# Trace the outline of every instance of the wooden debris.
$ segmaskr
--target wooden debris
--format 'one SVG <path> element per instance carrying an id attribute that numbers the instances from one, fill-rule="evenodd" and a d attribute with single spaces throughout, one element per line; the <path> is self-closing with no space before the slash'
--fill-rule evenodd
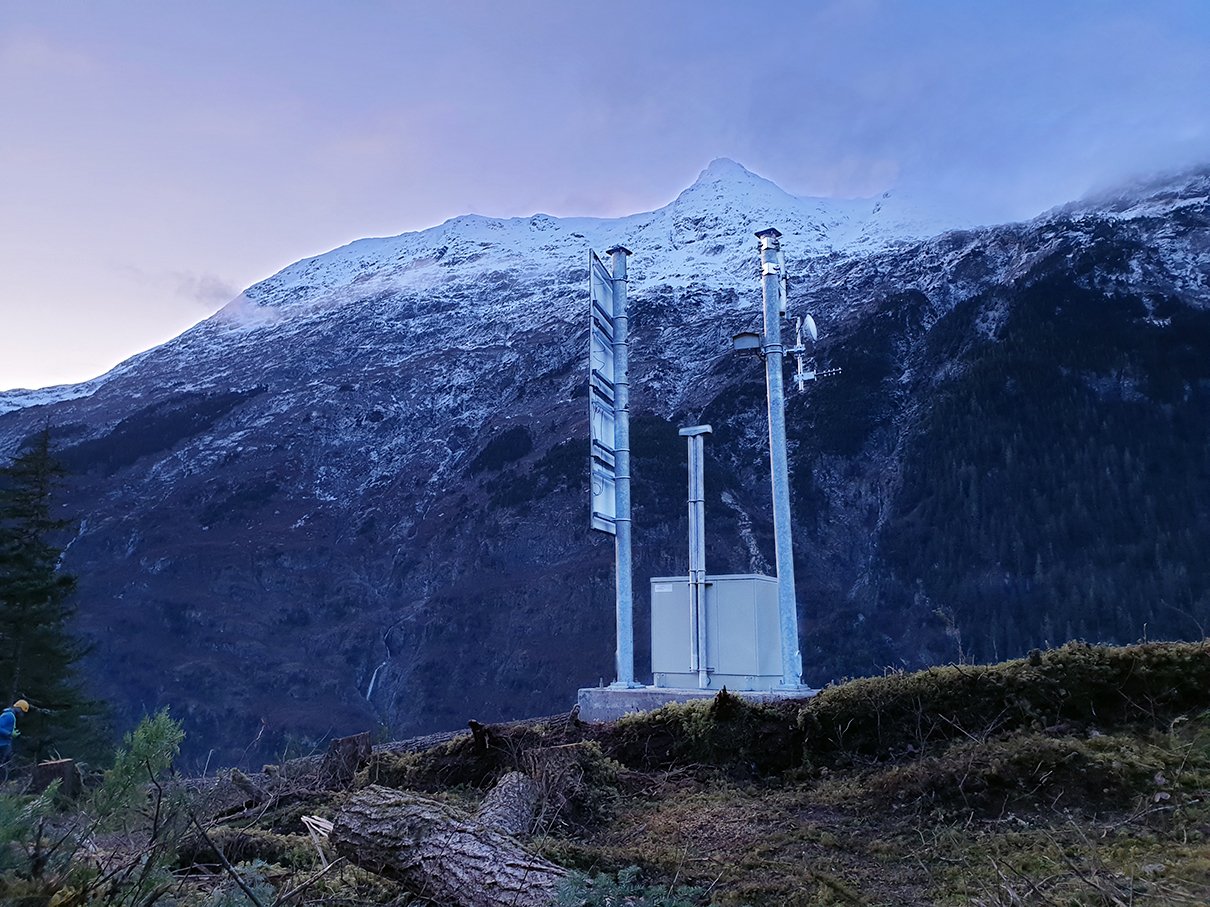
<path id="1" fill-rule="evenodd" d="M 474 817 L 439 802 L 414 794 L 372 785 L 350 797 L 335 820 L 331 839 L 338 853 L 366 869 L 396 879 L 412 893 L 435 902 L 463 907 L 547 907 L 554 902 L 556 888 L 567 873 L 562 868 L 527 851 L 514 837 Z"/>
<path id="2" fill-rule="evenodd" d="M 191 796 L 197 815 L 208 820 L 237 815 L 248 810 L 258 809 L 276 798 L 276 793 L 280 785 L 269 775 L 262 773 L 248 775 L 236 768 L 205 778 L 186 779 L 180 782 L 180 787 Z"/>
<path id="3" fill-rule="evenodd" d="M 333 827 L 333 823 L 321 817 L 309 815 L 302 815 L 301 820 L 307 830 L 312 842 L 316 849 L 322 866 L 326 868 L 330 864 L 323 848 L 323 842 L 329 840 Z"/>

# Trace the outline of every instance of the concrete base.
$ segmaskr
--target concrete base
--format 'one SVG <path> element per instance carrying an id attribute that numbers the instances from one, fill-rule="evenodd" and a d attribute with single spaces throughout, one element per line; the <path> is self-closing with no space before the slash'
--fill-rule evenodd
<path id="1" fill-rule="evenodd" d="M 577 701 L 580 707 L 579 719 L 592 722 L 605 722 L 617 720 L 627 714 L 648 712 L 672 702 L 686 702 L 703 699 L 712 699 L 719 690 L 683 689 L 647 686 L 632 688 L 605 687 L 579 689 Z M 804 686 L 798 689 L 782 689 L 758 691 L 728 691 L 739 697 L 752 702 L 765 702 L 811 698 L 819 692 Z"/>

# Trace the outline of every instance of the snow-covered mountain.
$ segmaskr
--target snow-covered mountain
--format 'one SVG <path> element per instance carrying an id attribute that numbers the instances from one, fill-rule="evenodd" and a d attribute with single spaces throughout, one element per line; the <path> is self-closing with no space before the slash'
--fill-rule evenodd
<path id="1" fill-rule="evenodd" d="M 966 224 L 932 214 L 907 210 L 889 193 L 874 199 L 842 200 L 794 197 L 731 160 L 715 159 L 696 181 L 670 204 L 656 211 L 617 219 L 532 217 L 502 220 L 470 215 L 456 218 L 436 228 L 385 239 L 364 239 L 327 254 L 296 263 L 249 291 L 247 298 L 261 305 L 292 308 L 301 295 L 309 307 L 376 290 L 430 290 L 448 284 L 453 274 L 463 280 L 485 279 L 503 270 L 544 279 L 582 266 L 588 245 L 601 250 L 617 243 L 645 253 L 635 258 L 629 279 L 636 289 L 658 285 L 687 286 L 693 282 L 720 288 L 752 271 L 751 235 L 776 220 L 781 230 L 796 237 L 799 255 L 844 254 L 881 248 L 909 239 L 925 237 Z"/>
<path id="2" fill-rule="evenodd" d="M 238 343 L 239 336 L 289 333 L 314 318 L 326 319 L 333 309 L 384 293 L 471 293 L 482 283 L 489 288 L 503 280 L 519 280 L 545 287 L 583 269 L 587 248 L 604 249 L 618 243 L 639 251 L 630 268 L 630 286 L 638 292 L 650 286 L 729 288 L 744 283 L 753 269 L 752 234 L 776 222 L 799 257 L 865 253 L 967 225 L 958 217 L 922 210 L 888 192 L 876 198 L 844 200 L 795 197 L 729 159 L 716 159 L 672 203 L 655 211 L 622 218 L 554 218 L 543 214 L 503 220 L 468 214 L 427 230 L 386 238 L 365 239 L 296 263 L 247 290 L 206 323 L 154 352 L 155 359 L 180 346 L 194 354 L 200 341 L 224 346 Z M 139 358 L 116 368 L 112 375 L 82 384 L 37 390 L 0 393 L 0 412 L 90 395 L 110 377 L 121 377 Z M 489 309 L 477 309 L 478 316 L 508 316 L 510 305 L 528 300 L 505 294 Z"/>
<path id="3" fill-rule="evenodd" d="M 96 645 L 88 667 L 98 687 L 130 714 L 170 702 L 185 718 L 197 751 L 216 747 L 230 757 L 246 749 L 385 723 L 401 734 L 565 707 L 578 686 L 612 678 L 612 547 L 586 530 L 586 253 L 620 243 L 631 249 L 637 592 L 648 576 L 685 570 L 682 423 L 709 421 L 708 560 L 712 572 L 766 571 L 771 558 L 761 369 L 729 351 L 731 334 L 759 324 L 756 229 L 777 226 L 793 274 L 791 314 L 811 310 L 823 329 L 818 357 L 845 374 L 792 399 L 790 412 L 800 599 L 804 611 L 809 680 L 952 657 L 954 643 L 987 658 L 1068 637 L 1194 632 L 1179 614 L 1208 617 L 1210 589 L 1197 552 L 1210 526 L 1188 503 L 1210 479 L 1203 460 L 1210 381 L 1208 171 L 1194 172 L 1058 209 L 1026 224 L 977 228 L 895 197 L 842 201 L 794 197 L 731 161 L 718 160 L 667 207 L 619 219 L 460 217 L 426 231 L 358 242 L 295 264 L 249 289 L 209 320 L 85 385 L 0 395 L 0 456 L 49 420 L 74 479 L 64 509 L 81 521 L 66 558 L 80 578 L 80 627 Z M 1101 536 L 1086 527 L 1127 521 Z"/>

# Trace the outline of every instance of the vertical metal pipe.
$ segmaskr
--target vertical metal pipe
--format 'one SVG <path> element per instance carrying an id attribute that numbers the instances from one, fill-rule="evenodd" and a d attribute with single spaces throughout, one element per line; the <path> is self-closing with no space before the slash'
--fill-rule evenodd
<path id="1" fill-rule="evenodd" d="M 627 284 L 627 258 L 632 252 L 619 245 L 606 251 L 611 257 L 614 330 L 613 351 L 615 378 L 615 478 L 616 512 L 615 516 L 616 578 L 617 679 L 614 685 L 622 687 L 635 687 L 634 670 L 632 562 L 630 463 Z"/>
<path id="2" fill-rule="evenodd" d="M 698 632 L 698 657 L 699 687 L 704 689 L 709 687 L 708 628 L 706 609 L 706 576 L 705 553 L 704 504 L 704 435 L 696 435 L 691 439 L 694 448 L 696 469 L 695 474 L 694 503 L 696 528 L 695 539 L 696 547 L 695 556 L 697 569 L 695 579 L 697 590 L 696 600 Z"/>
<path id="3" fill-rule="evenodd" d="M 782 686 L 801 687 L 802 664 L 799 642 L 790 514 L 789 485 L 784 406 L 783 369 L 784 350 L 781 339 L 779 239 L 780 231 L 770 228 L 757 233 L 760 244 L 764 322 L 763 350 L 765 355 L 768 400 L 776 570 L 777 574 L 782 664 Z"/>
<path id="4" fill-rule="evenodd" d="M 688 440 L 688 504 L 689 540 L 690 671 L 698 671 L 700 688 L 708 688 L 710 683 L 707 641 L 706 585 L 704 510 L 704 436 L 712 432 L 710 425 L 681 428 L 679 434 Z"/>
<path id="5" fill-rule="evenodd" d="M 701 670 L 702 636 L 702 611 L 698 601 L 703 589 L 698 582 L 698 571 L 701 564 L 697 558 L 697 538 L 702 529 L 697 520 L 697 439 L 691 435 L 687 438 L 688 444 L 688 668 L 692 671 Z"/>

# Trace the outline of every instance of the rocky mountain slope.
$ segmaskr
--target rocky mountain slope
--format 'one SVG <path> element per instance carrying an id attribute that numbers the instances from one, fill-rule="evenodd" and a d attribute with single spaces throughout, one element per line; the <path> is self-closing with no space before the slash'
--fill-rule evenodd
<path id="1" fill-rule="evenodd" d="M 255 758 L 377 723 L 402 735 L 459 726 L 472 714 L 486 720 L 559 711 L 581 686 L 613 678 L 612 544 L 587 532 L 586 252 L 621 242 L 631 249 L 637 627 L 643 628 L 646 577 L 685 572 L 684 448 L 676 427 L 706 421 L 716 428 L 707 446 L 707 564 L 712 573 L 766 571 L 772 559 L 761 367 L 729 352 L 729 336 L 760 321 L 755 228 L 778 226 L 792 274 L 791 312 L 812 311 L 822 328 L 819 360 L 845 372 L 792 398 L 789 409 L 799 591 L 808 682 L 968 656 L 1001 658 L 1076 636 L 1107 641 L 1203 635 L 1210 609 L 1210 519 L 1197 502 L 1210 490 L 1210 171 L 1195 172 L 1059 209 L 1028 223 L 970 229 L 892 198 L 842 203 L 796 198 L 731 162 L 717 161 L 667 208 L 618 220 L 462 217 L 421 233 L 362 241 L 286 268 L 190 331 L 82 386 L 0 395 L 0 456 L 48 422 L 73 479 L 62 509 L 81 521 L 65 560 L 80 577 L 79 627 L 95 646 L 87 667 L 98 688 L 128 717 L 166 703 L 184 720 L 196 758 Z"/>

